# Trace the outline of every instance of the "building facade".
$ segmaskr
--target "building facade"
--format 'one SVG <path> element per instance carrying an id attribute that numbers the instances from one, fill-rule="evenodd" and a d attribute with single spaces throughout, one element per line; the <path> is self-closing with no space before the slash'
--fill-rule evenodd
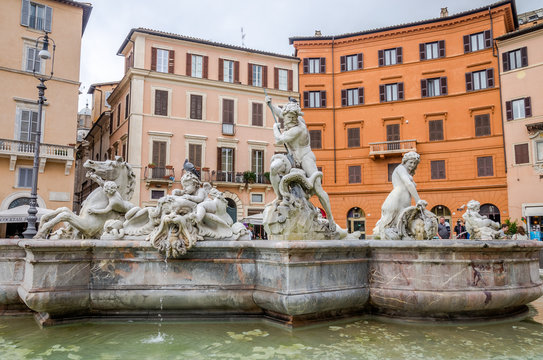
<path id="1" fill-rule="evenodd" d="M 40 160 L 38 184 L 38 206 L 47 208 L 72 207 L 72 191 L 74 180 L 73 166 L 77 127 L 81 38 L 91 12 L 91 5 L 73 1 L 57 0 L 7 0 L 2 2 L 0 14 L 0 30 L 4 35 L 0 41 L 3 49 L 10 49 L 0 54 L 0 82 L 4 85 L 0 94 L 0 171 L 2 178 L 0 188 L 0 211 L 28 204 L 31 190 L 35 132 L 38 121 L 38 80 L 33 75 L 33 71 L 40 74 L 50 74 L 52 61 L 40 59 L 38 52 L 42 47 L 42 43 L 36 44 L 37 39 L 47 32 L 56 45 L 54 53 L 54 77 L 46 82 L 45 103 L 42 111 Z M 24 230 L 25 223 L 8 223 L 0 226 L 0 237 L 18 235 Z"/>
<path id="2" fill-rule="evenodd" d="M 283 148 L 275 145 L 272 128 L 274 120 L 264 101 L 265 89 L 276 104 L 287 103 L 290 96 L 298 99 L 298 58 L 275 54 L 140 28 L 131 30 L 118 53 L 126 58 L 126 74 L 108 99 L 111 105 L 110 156 L 123 155 L 133 167 L 138 177 L 133 202 L 142 206 L 154 206 L 158 199 L 180 185 L 184 160 L 189 159 L 201 172 L 202 180 L 211 182 L 224 193 L 229 203 L 229 214 L 236 220 L 261 212 L 266 204 L 275 197 L 267 178 L 271 157 Z"/>
<path id="3" fill-rule="evenodd" d="M 502 1 L 487 8 L 472 10 L 449 16 L 445 13 L 439 18 L 386 28 L 336 36 L 294 37 L 290 39 L 300 59 L 300 89 L 305 116 L 312 138 L 312 146 L 324 175 L 324 185 L 330 196 L 335 219 L 342 226 L 370 234 L 381 213 L 381 205 L 392 188 L 391 173 L 407 151 L 416 151 L 422 156 L 415 178 L 420 196 L 429 202 L 428 208 L 454 222 L 462 215 L 463 205 L 473 198 L 481 201 L 483 213 L 498 221 L 509 217 L 508 208 L 498 72 L 498 61 L 493 39 L 517 28 L 516 10 L 512 1 Z"/>
<path id="4" fill-rule="evenodd" d="M 543 218 L 543 99 L 541 80 L 543 76 L 543 24 L 538 25 L 521 29 L 502 36 L 497 39 L 497 46 L 499 51 L 503 120 L 507 166 L 508 201 L 510 217 L 519 220 L 524 216 L 531 238 L 541 239 L 541 222 Z"/>

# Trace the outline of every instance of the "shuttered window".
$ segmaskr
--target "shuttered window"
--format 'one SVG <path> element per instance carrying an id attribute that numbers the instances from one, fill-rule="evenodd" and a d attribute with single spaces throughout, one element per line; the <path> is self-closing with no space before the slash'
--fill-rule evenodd
<path id="1" fill-rule="evenodd" d="M 527 118 L 532 116 L 531 101 L 531 97 L 524 98 L 506 102 L 506 118 L 509 122 L 511 120 L 518 119 Z"/>
<path id="2" fill-rule="evenodd" d="M 363 55 L 364 54 L 360 53 L 359 54 L 340 56 L 340 69 L 342 72 L 347 71 L 351 71 L 356 70 L 363 69 Z"/>
<path id="3" fill-rule="evenodd" d="M 168 114 L 168 91 L 162 90 L 155 90 L 155 110 L 154 114 L 157 115 L 167 116 Z"/>
<path id="4" fill-rule="evenodd" d="M 447 88 L 447 77 L 439 77 L 441 78 L 423 79 L 421 81 L 421 97 L 432 97 L 437 96 L 446 95 L 448 91 Z"/>
<path id="5" fill-rule="evenodd" d="M 51 7 L 28 1 L 30 0 L 22 0 L 21 25 L 25 26 L 42 31 L 51 32 L 52 26 L 52 9 Z"/>
<path id="6" fill-rule="evenodd" d="M 513 70 L 519 68 L 528 66 L 527 46 L 522 48 L 503 53 L 502 56 L 503 72 Z"/>
<path id="7" fill-rule="evenodd" d="M 429 141 L 440 141 L 444 139 L 443 126 L 443 120 L 431 120 L 428 122 L 429 126 Z"/>
<path id="8" fill-rule="evenodd" d="M 164 168 L 166 165 L 166 154 L 167 142 L 163 141 L 153 141 L 152 162 L 153 163 L 159 168 Z"/>
<path id="9" fill-rule="evenodd" d="M 198 144 L 189 144 L 189 152 L 188 156 L 189 162 L 191 162 L 195 167 L 200 168 L 202 167 L 202 145 Z"/>
<path id="10" fill-rule="evenodd" d="M 251 157 L 251 171 L 255 173 L 259 176 L 263 174 L 264 170 L 264 151 L 262 150 L 252 150 Z"/>
<path id="11" fill-rule="evenodd" d="M 389 49 L 383 50 L 379 50 L 378 53 L 378 60 L 379 66 L 387 66 L 391 65 L 400 64 L 403 62 L 402 55 L 402 47 L 398 47 L 396 48 Z"/>
<path id="12" fill-rule="evenodd" d="M 515 164 L 525 164 L 529 163 L 529 147 L 528 143 L 523 143 L 525 144 L 520 144 L 514 145 L 515 155 Z"/>
<path id="13" fill-rule="evenodd" d="M 326 91 L 304 91 L 304 107 L 318 108 L 319 107 L 326 107 Z"/>
<path id="14" fill-rule="evenodd" d="M 349 166 L 348 169 L 348 179 L 349 183 L 361 183 L 361 166 Z"/>
<path id="15" fill-rule="evenodd" d="M 255 126 L 263 126 L 263 104 L 259 103 L 252 103 L 252 125 Z"/>
<path id="16" fill-rule="evenodd" d="M 387 102 L 400 100 L 404 100 L 404 86 L 403 82 L 399 83 L 395 83 L 383 85 L 379 85 L 380 98 L 380 102 Z"/>
<path id="17" fill-rule="evenodd" d="M 29 110 L 21 110 L 20 117 L 19 130 L 18 139 L 21 141 L 34 142 L 36 138 L 36 135 L 38 127 L 38 112 Z"/>
<path id="18" fill-rule="evenodd" d="M 234 135 L 235 131 L 234 130 L 234 100 L 230 99 L 223 99 L 222 104 L 222 130 L 223 134 L 230 135 Z"/>
<path id="19" fill-rule="evenodd" d="M 358 127 L 354 128 L 347 128 L 348 146 L 349 148 L 354 147 L 360 147 L 360 129 L 361 128 Z"/>
<path id="20" fill-rule="evenodd" d="M 33 47 L 27 47 L 26 55 L 25 70 L 31 72 L 41 73 L 41 59 L 38 55 L 39 52 Z"/>
<path id="21" fill-rule="evenodd" d="M 477 51 L 492 47 L 492 39 L 490 30 L 486 30 L 486 31 L 463 36 L 464 50 L 465 53 Z"/>
<path id="22" fill-rule="evenodd" d="M 465 74 L 466 82 L 466 91 L 472 91 L 495 87 L 494 86 L 494 72 L 492 68 L 488 69 L 474 72 L 470 72 Z"/>
<path id="23" fill-rule="evenodd" d="M 341 94 L 342 106 L 350 106 L 364 104 L 364 87 L 359 87 L 361 88 L 343 89 L 341 90 Z"/>
<path id="24" fill-rule="evenodd" d="M 151 70 L 164 73 L 174 73 L 174 50 L 168 50 L 156 48 L 151 48 Z"/>
<path id="25" fill-rule="evenodd" d="M 433 160 L 435 161 L 431 161 L 431 179 L 435 180 L 438 179 L 444 179 L 446 178 L 445 169 L 445 160 Z"/>
<path id="26" fill-rule="evenodd" d="M 201 95 L 191 94 L 190 97 L 190 118 L 193 119 L 197 119 L 201 120 L 202 118 L 202 114 L 203 96 Z"/>
<path id="27" fill-rule="evenodd" d="M 388 166 L 388 182 L 391 182 L 392 180 L 392 176 L 394 171 L 399 164 L 400 166 L 400 163 L 389 163 Z"/>
<path id="28" fill-rule="evenodd" d="M 438 41 L 419 44 L 419 50 L 420 60 L 428 60 L 445 57 L 445 41 L 443 40 Z"/>
<path id="29" fill-rule="evenodd" d="M 494 175 L 493 171 L 493 167 L 492 156 L 487 156 L 483 157 L 478 157 L 477 160 L 477 172 L 479 177 L 492 176 Z"/>
<path id="30" fill-rule="evenodd" d="M 475 124 L 475 136 L 487 136 L 491 134 L 490 121 L 490 115 L 488 114 L 484 114 L 480 115 L 476 115 L 474 118 Z"/>
<path id="31" fill-rule="evenodd" d="M 321 130 L 309 130 L 310 142 L 310 147 L 313 149 L 321 149 L 322 147 L 322 139 Z"/>
<path id="32" fill-rule="evenodd" d="M 323 58 L 304 58 L 303 61 L 303 72 L 306 73 L 325 73 L 326 71 L 326 60 L 323 56 Z"/>

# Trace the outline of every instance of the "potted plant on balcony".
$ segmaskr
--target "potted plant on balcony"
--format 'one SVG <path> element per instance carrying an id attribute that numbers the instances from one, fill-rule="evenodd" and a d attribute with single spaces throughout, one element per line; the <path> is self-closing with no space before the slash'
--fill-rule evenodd
<path id="1" fill-rule="evenodd" d="M 149 163 L 148 166 L 148 168 L 152 169 L 156 167 L 156 164 L 152 163 Z"/>
<path id="2" fill-rule="evenodd" d="M 166 165 L 165 168 L 170 170 L 173 169 L 173 165 Z"/>
<path id="3" fill-rule="evenodd" d="M 267 184 L 271 183 L 270 182 L 270 172 L 265 172 L 263 173 L 264 181 Z"/>
<path id="4" fill-rule="evenodd" d="M 249 183 L 251 184 L 256 182 L 256 173 L 251 171 L 245 171 L 243 174 L 243 178 L 245 182 L 245 183 Z"/>

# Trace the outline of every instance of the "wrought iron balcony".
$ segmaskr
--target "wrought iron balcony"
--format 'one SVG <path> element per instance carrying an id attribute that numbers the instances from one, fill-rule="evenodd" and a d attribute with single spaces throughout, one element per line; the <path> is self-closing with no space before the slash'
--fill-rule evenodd
<path id="1" fill-rule="evenodd" d="M 29 142 L 17 140 L 5 139 L 0 138 L 0 157 L 10 157 L 10 170 L 14 171 L 17 158 L 22 158 L 29 159 L 34 157 L 34 152 L 35 146 L 34 142 Z M 66 167 L 65 172 L 68 174 L 74 160 L 74 148 L 70 146 L 47 144 L 42 143 L 40 146 L 40 172 L 44 172 L 44 167 L 47 161 L 66 162 Z"/>
<path id="2" fill-rule="evenodd" d="M 174 182 L 175 178 L 175 169 L 171 166 L 160 167 L 154 166 L 146 166 L 144 172 L 144 178 L 146 182 L 147 188 L 152 184 L 160 186 L 160 184 L 165 184 L 169 186 Z"/>
<path id="3" fill-rule="evenodd" d="M 391 141 L 371 143 L 369 144 L 370 148 L 369 156 L 374 159 L 377 157 L 383 158 L 389 156 L 400 156 L 407 152 L 412 151 L 416 151 L 416 139 L 411 140 L 405 140 Z"/>

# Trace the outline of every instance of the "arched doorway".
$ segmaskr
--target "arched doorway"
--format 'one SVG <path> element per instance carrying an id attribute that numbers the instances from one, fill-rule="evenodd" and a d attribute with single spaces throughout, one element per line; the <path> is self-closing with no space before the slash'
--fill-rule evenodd
<path id="1" fill-rule="evenodd" d="M 349 233 L 356 231 L 361 231 L 361 239 L 365 239 L 366 232 L 365 229 L 365 214 L 362 209 L 358 207 L 354 207 L 349 210 L 347 216 L 347 229 Z"/>
<path id="2" fill-rule="evenodd" d="M 500 218 L 501 220 L 499 208 L 492 204 L 489 203 L 481 205 L 479 213 L 482 215 L 486 216 L 491 220 L 496 222 L 501 223 Z"/>
<path id="3" fill-rule="evenodd" d="M 227 203 L 227 208 L 226 210 L 228 214 L 232 219 L 235 223 L 237 220 L 237 207 L 236 203 L 233 199 L 227 198 L 226 197 Z"/>
<path id="4" fill-rule="evenodd" d="M 451 212 L 448 207 L 447 207 L 443 205 L 437 205 L 432 208 L 431 212 L 435 214 L 438 218 L 438 221 L 441 216 L 443 216 L 444 217 L 446 222 L 448 222 L 451 227 L 451 232 L 453 228 L 452 223 L 453 225 L 452 219 Z"/>
<path id="5" fill-rule="evenodd" d="M 11 223 L 6 223 L 6 232 L 5 237 L 8 238 L 16 237 L 23 238 L 22 233 L 26 230 L 27 226 L 27 222 L 13 222 Z M 9 203 L 8 209 L 13 209 L 20 206 L 25 205 L 30 205 L 30 197 L 19 197 Z"/>

